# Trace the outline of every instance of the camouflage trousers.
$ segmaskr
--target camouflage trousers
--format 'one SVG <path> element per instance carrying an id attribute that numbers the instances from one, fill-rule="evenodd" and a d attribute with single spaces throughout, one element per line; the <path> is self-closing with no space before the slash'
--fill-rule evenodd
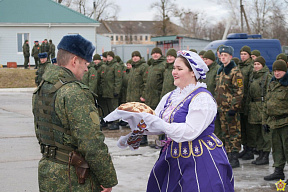
<path id="1" fill-rule="evenodd" d="M 254 139 L 256 142 L 256 146 L 257 150 L 263 150 L 265 152 L 270 152 L 271 150 L 271 132 L 267 133 L 263 129 L 261 124 L 251 124 L 254 133 Z"/>
<path id="2" fill-rule="evenodd" d="M 274 129 L 271 130 L 272 142 L 272 154 L 274 162 L 273 167 L 276 167 L 284 169 L 286 161 L 288 164 L 288 126 L 285 126 L 285 127 Z"/>
<path id="3" fill-rule="evenodd" d="M 240 117 L 241 133 L 241 144 L 243 145 L 247 145 L 249 147 L 254 148 L 256 147 L 255 132 L 255 131 L 251 125 L 248 121 L 248 116 L 243 113 L 240 113 Z"/>
<path id="4" fill-rule="evenodd" d="M 220 138 L 222 138 L 222 140 L 225 146 L 226 150 L 227 153 L 234 152 L 239 152 L 241 149 L 241 130 L 239 118 L 239 113 L 236 113 L 235 116 L 228 116 L 228 112 L 224 111 L 225 112 L 220 112 L 219 115 L 221 124 L 221 128 L 222 132 Z"/>

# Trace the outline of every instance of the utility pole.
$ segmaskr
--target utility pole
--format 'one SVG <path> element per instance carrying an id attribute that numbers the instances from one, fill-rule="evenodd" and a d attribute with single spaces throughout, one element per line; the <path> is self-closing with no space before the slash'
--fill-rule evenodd
<path id="1" fill-rule="evenodd" d="M 247 17 L 245 12 L 244 7 L 242 3 L 242 0 L 240 0 L 240 4 L 241 18 L 241 30 L 243 33 L 243 14 L 244 16 L 247 28 L 249 34 L 251 34 L 251 32 Z"/>

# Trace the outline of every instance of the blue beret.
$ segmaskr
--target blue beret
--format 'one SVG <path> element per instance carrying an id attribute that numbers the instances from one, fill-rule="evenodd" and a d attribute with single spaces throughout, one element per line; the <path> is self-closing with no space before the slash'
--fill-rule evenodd
<path id="1" fill-rule="evenodd" d="M 48 56 L 47 52 L 43 52 L 45 53 L 39 53 L 38 56 L 40 58 L 47 58 Z"/>
<path id="2" fill-rule="evenodd" d="M 57 59 L 56 58 L 52 58 L 51 61 L 53 64 L 56 63 L 57 63 Z"/>
<path id="3" fill-rule="evenodd" d="M 86 40 L 85 38 L 80 35 L 67 35 L 63 37 L 57 47 L 58 50 L 61 49 L 65 50 L 82 58 L 89 62 L 93 61 L 92 60 L 92 56 L 95 49 L 95 48 L 90 41 Z"/>
<path id="4" fill-rule="evenodd" d="M 219 48 L 219 53 L 221 54 L 223 52 L 230 54 L 232 57 L 234 53 L 234 51 L 233 47 L 229 46 L 223 46 Z"/>

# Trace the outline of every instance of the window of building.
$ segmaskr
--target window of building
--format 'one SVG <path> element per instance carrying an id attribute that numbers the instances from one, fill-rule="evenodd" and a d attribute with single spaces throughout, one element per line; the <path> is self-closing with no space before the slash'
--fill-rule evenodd
<path id="1" fill-rule="evenodd" d="M 145 41 L 148 41 L 148 36 L 145 36 Z"/>
<path id="2" fill-rule="evenodd" d="M 112 34 L 111 39 L 111 41 L 114 41 L 114 36 Z"/>
<path id="3" fill-rule="evenodd" d="M 136 42 L 137 40 L 137 36 L 135 34 L 134 39 Z"/>
<path id="4" fill-rule="evenodd" d="M 140 37 L 140 41 L 144 40 L 142 38 L 142 34 Z"/>
<path id="5" fill-rule="evenodd" d="M 125 39 L 125 41 L 128 41 L 128 36 L 126 34 Z"/>
<path id="6" fill-rule="evenodd" d="M 118 34 L 116 37 L 116 41 L 120 40 L 118 38 Z"/>
<path id="7" fill-rule="evenodd" d="M 120 41 L 123 41 L 123 36 L 120 36 Z"/>
<path id="8" fill-rule="evenodd" d="M 29 33 L 17 33 L 17 51 L 19 52 L 23 52 L 22 47 L 26 39 L 27 40 L 29 41 Z"/>

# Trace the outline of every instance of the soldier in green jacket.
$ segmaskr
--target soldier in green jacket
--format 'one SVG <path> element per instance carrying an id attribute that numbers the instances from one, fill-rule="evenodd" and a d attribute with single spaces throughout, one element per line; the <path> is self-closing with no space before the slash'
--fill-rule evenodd
<path id="1" fill-rule="evenodd" d="M 38 56 L 40 58 L 40 62 L 38 70 L 36 72 L 35 82 L 38 87 L 40 83 L 41 83 L 43 74 L 45 73 L 46 68 L 48 68 L 51 64 L 47 59 L 48 55 L 45 51 L 44 53 L 39 53 Z"/>
<path id="2" fill-rule="evenodd" d="M 126 72 L 126 67 L 124 63 L 121 59 L 120 56 L 116 55 L 115 57 L 118 63 L 122 69 L 122 74 L 123 74 L 125 70 Z"/>
<path id="3" fill-rule="evenodd" d="M 274 162 L 273 167 L 275 167 L 275 171 L 270 175 L 264 177 L 264 180 L 270 181 L 271 180 L 275 180 L 284 179 L 285 177 L 283 170 L 286 162 L 288 162 L 288 126 L 288 79 L 287 66 L 284 61 L 277 60 L 273 63 L 272 68 L 274 76 L 273 76 L 269 85 L 264 104 L 262 123 L 263 127 L 268 133 L 271 128 L 272 140 L 272 154 Z"/>
<path id="4" fill-rule="evenodd" d="M 239 111 L 240 115 L 241 131 L 241 142 L 243 146 L 244 150 L 240 153 L 238 157 L 244 159 L 242 160 L 247 160 L 254 159 L 253 148 L 254 150 L 256 146 L 255 141 L 253 135 L 254 135 L 254 131 L 248 121 L 248 111 L 246 99 L 248 94 L 248 90 L 249 80 L 251 75 L 253 71 L 253 63 L 251 57 L 251 50 L 249 46 L 243 46 L 240 50 L 240 57 L 241 61 L 239 62 L 238 67 L 240 70 L 242 74 L 244 79 L 243 83 L 244 87 L 243 98 L 241 103 L 241 107 Z"/>
<path id="5" fill-rule="evenodd" d="M 101 62 L 101 58 L 99 54 L 95 54 L 93 57 L 93 61 L 89 64 L 88 69 L 88 70 L 84 75 L 82 79 L 82 82 L 89 87 L 89 88 L 93 93 L 97 94 L 98 80 L 98 76 L 97 65 Z"/>
<path id="6" fill-rule="evenodd" d="M 26 39 L 22 47 L 22 48 L 24 59 L 24 68 L 27 69 L 28 69 L 29 58 L 30 56 L 30 50 L 29 41 L 27 40 Z"/>
<path id="7" fill-rule="evenodd" d="M 35 69 L 37 69 L 39 64 L 39 60 L 40 62 L 38 55 L 40 52 L 40 46 L 38 41 L 35 41 L 35 43 L 32 49 L 32 51 L 31 56 L 34 57 L 35 65 Z"/>
<path id="8" fill-rule="evenodd" d="M 216 78 L 217 72 L 220 67 L 221 66 L 217 64 L 215 55 L 212 50 L 209 50 L 205 52 L 203 56 L 203 59 L 207 66 L 208 66 L 209 70 L 206 74 L 206 79 L 201 79 L 200 82 L 202 82 L 206 83 L 207 87 L 207 90 L 214 96 L 215 96 L 216 80 Z M 221 129 L 221 125 L 219 117 L 219 115 L 217 115 L 215 121 L 215 128 L 214 132 L 217 136 L 219 138 L 222 140 L 224 139 L 220 137 L 223 135 L 221 134 L 222 130 Z"/>
<path id="9" fill-rule="evenodd" d="M 175 49 L 172 48 L 168 50 L 166 54 L 166 63 L 164 75 L 163 86 L 160 98 L 161 98 L 167 93 L 175 89 L 177 87 L 174 84 L 174 79 L 172 73 L 173 68 L 175 60 L 176 60 L 177 54 Z"/>
<path id="10" fill-rule="evenodd" d="M 135 51 L 131 53 L 132 61 L 132 68 L 130 71 L 130 73 L 127 88 L 127 93 L 126 102 L 144 102 L 139 98 L 144 97 L 146 81 L 148 66 L 145 61 L 143 57 L 142 59 L 140 52 L 139 51 Z"/>
<path id="11" fill-rule="evenodd" d="M 103 72 L 104 72 L 102 78 L 101 77 L 101 82 L 103 94 L 102 96 L 105 100 L 106 107 L 108 111 L 108 114 L 115 110 L 119 105 L 119 101 L 118 101 L 121 89 L 122 83 L 122 68 L 118 63 L 115 57 L 115 54 L 111 51 L 110 50 L 107 54 L 107 66 Z M 108 129 L 113 130 L 119 129 L 119 122 L 113 122 L 110 128 Z"/>
<path id="12" fill-rule="evenodd" d="M 132 71 L 132 60 L 128 60 L 126 63 L 126 69 L 123 74 L 122 83 L 121 93 L 120 100 L 120 104 L 126 103 L 127 97 L 127 91 L 129 79 L 131 74 L 130 71 Z"/>
<path id="13" fill-rule="evenodd" d="M 240 166 L 238 158 L 238 154 L 241 149 L 241 130 L 239 118 L 239 112 L 243 95 L 243 77 L 240 70 L 235 63 L 231 60 L 234 50 L 231 46 L 222 46 L 219 50 L 221 55 L 220 57 L 223 64 L 217 72 L 216 81 L 215 96 L 218 106 L 218 112 L 221 124 L 222 134 L 221 138 L 224 138 L 223 142 L 224 142 L 229 161 L 233 169 Z"/>
<path id="14" fill-rule="evenodd" d="M 98 112 L 93 94 L 85 84 L 81 83 L 82 76 L 87 69 L 88 62 L 90 62 L 95 48 L 91 43 L 79 35 L 68 35 L 63 37 L 58 46 L 58 53 L 57 58 L 59 66 L 52 65 L 47 70 L 43 76 L 43 82 L 34 92 L 32 101 L 36 136 L 39 142 L 43 156 L 39 163 L 38 170 L 39 192 L 58 191 L 88 192 L 92 191 L 97 192 L 105 191 L 110 192 L 117 183 L 117 176 L 109 153 L 108 148 L 104 142 L 105 136 L 100 130 Z M 85 159 L 76 162 L 83 165 L 83 169 L 89 168 L 89 174 L 86 178 L 84 184 L 79 184 L 75 169 L 69 161 L 74 158 L 70 156 L 72 151 L 82 156 Z"/>
<path id="15" fill-rule="evenodd" d="M 40 52 L 42 53 L 46 52 L 48 55 L 49 51 L 49 47 L 50 49 L 47 39 L 44 39 L 44 40 L 41 45 L 40 48 Z"/>
<path id="16" fill-rule="evenodd" d="M 259 50 L 253 50 L 251 53 L 251 57 L 253 61 L 258 57 L 262 55 L 261 54 Z"/>
<path id="17" fill-rule="evenodd" d="M 267 88 L 272 77 L 270 73 L 269 69 L 266 65 L 266 61 L 262 56 L 258 56 L 254 61 L 254 67 L 253 72 L 250 76 L 248 93 L 247 97 L 248 113 L 248 120 L 252 130 L 254 130 L 251 133 L 256 144 L 256 148 L 259 152 L 259 157 L 256 158 L 256 160 L 252 161 L 252 164 L 260 165 L 269 164 L 269 155 L 271 148 L 271 134 L 266 133 L 262 128 L 262 122 L 263 104 L 265 101 L 265 99 Z"/>
<path id="18" fill-rule="evenodd" d="M 50 60 L 54 58 L 55 58 L 55 46 L 50 38 L 49 43 L 49 51 L 48 56 Z"/>
<path id="19" fill-rule="evenodd" d="M 281 53 L 277 55 L 276 60 L 280 60 L 284 61 L 287 65 L 288 68 L 288 59 L 286 55 L 287 54 Z"/>
<path id="20" fill-rule="evenodd" d="M 162 54 L 162 52 L 160 48 L 156 47 L 157 48 L 153 48 L 151 54 L 153 59 L 151 65 L 148 69 L 147 80 L 144 93 L 145 93 L 144 98 L 140 98 L 142 99 L 140 100 L 144 102 L 153 109 L 155 109 L 159 103 L 163 85 L 164 74 L 165 68 L 165 64 L 166 58 Z"/>

